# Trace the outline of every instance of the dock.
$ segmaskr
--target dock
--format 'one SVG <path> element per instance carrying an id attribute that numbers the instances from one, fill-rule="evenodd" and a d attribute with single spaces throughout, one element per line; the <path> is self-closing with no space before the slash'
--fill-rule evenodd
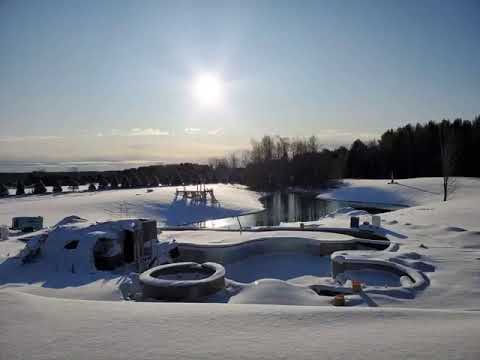
<path id="1" fill-rule="evenodd" d="M 190 199 L 195 202 L 207 202 L 208 199 L 210 199 L 212 203 L 219 203 L 215 196 L 213 188 L 206 188 L 205 185 L 197 185 L 195 190 L 186 189 L 186 187 L 180 190 L 176 188 L 175 198 L 176 200 L 180 198 L 183 199 Z"/>

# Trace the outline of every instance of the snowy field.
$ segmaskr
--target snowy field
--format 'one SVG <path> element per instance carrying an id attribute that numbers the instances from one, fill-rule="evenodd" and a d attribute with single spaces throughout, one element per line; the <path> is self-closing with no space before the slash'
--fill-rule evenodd
<path id="1" fill-rule="evenodd" d="M 248 190 L 239 185 L 229 185 L 215 184 L 206 186 L 213 189 L 219 204 L 193 204 L 180 200 L 174 201 L 176 187 L 163 187 L 153 188 L 154 192 L 147 192 L 147 189 L 126 189 L 58 194 L 33 195 L 0 199 L 0 224 L 11 224 L 12 216 L 44 216 L 44 225 L 51 226 L 67 216 L 74 215 L 93 220 L 103 221 L 115 218 L 135 217 L 156 219 L 159 224 L 175 225 L 234 216 L 263 209 L 262 205 L 258 200 L 259 194 Z"/>
<path id="2" fill-rule="evenodd" d="M 442 201 L 440 178 L 398 180 L 399 184 L 388 184 L 388 180 L 346 180 L 344 186 L 321 194 L 322 198 L 366 202 L 403 204 L 411 207 L 383 214 L 381 231 L 392 243 L 388 250 L 375 252 L 353 251 L 347 253 L 391 262 L 416 271 L 424 277 L 425 285 L 420 289 L 405 291 L 399 278 L 380 271 L 349 271 L 344 274 L 346 287 L 352 279 L 361 280 L 365 285 L 362 295 L 347 296 L 350 306 L 343 308 L 332 307 L 327 297 L 319 296 L 304 284 L 319 281 L 326 273 L 326 265 L 320 261 L 317 269 L 313 257 L 264 256 L 247 258 L 242 263 L 232 264 L 230 270 L 244 281 L 253 280 L 258 274 L 278 280 L 262 280 L 232 297 L 229 304 L 213 303 L 155 303 L 122 301 L 118 287 L 126 279 L 120 274 L 103 275 L 93 274 L 83 275 L 64 273 L 51 276 L 37 262 L 28 270 L 17 268 L 6 260 L 0 266 L 0 359 L 29 358 L 47 359 L 86 358 L 238 359 L 275 359 L 279 358 L 298 359 L 336 358 L 347 359 L 480 359 L 480 179 L 457 178 L 457 188 L 446 203 Z M 68 213 L 88 217 L 106 214 L 101 210 L 122 200 L 108 192 L 92 194 L 50 195 L 29 198 L 1 200 L 0 222 L 7 222 L 5 205 L 10 206 L 10 217 L 31 209 L 33 214 L 44 213 L 50 225 Z M 156 189 L 154 193 L 136 195 L 140 190 L 126 190 L 125 201 L 137 203 L 145 217 L 155 214 L 166 223 L 186 222 L 185 218 L 199 217 L 202 212 L 182 207 L 168 210 L 168 205 L 151 210 L 153 195 L 163 204 L 171 204 L 174 190 Z M 257 194 L 245 190 L 218 185 L 218 192 L 223 211 L 241 213 L 259 208 Z M 236 244 L 259 235 L 209 232 L 187 234 L 165 233 L 165 237 L 176 237 L 178 241 L 207 244 Z M 349 215 L 360 214 L 362 221 L 371 219 L 366 213 L 345 209 L 306 225 L 317 227 L 349 227 Z M 0 243 L 0 254 L 10 256 L 20 249 L 22 242 L 13 239 Z M 342 235 L 315 233 L 315 237 L 329 239 Z"/>
<path id="3" fill-rule="evenodd" d="M 358 202 L 384 204 L 394 204 L 408 206 L 412 206 L 424 204 L 428 202 L 437 202 L 442 199 L 443 193 L 442 182 L 442 178 L 417 178 L 413 179 L 405 179 L 397 180 L 391 185 L 390 180 L 350 179 L 344 180 L 342 186 L 321 193 L 317 198 L 326 199 L 331 199 Z M 480 196 L 479 191 L 479 179 L 473 178 L 457 178 L 454 192 L 448 197 L 456 200 L 473 196 Z"/>

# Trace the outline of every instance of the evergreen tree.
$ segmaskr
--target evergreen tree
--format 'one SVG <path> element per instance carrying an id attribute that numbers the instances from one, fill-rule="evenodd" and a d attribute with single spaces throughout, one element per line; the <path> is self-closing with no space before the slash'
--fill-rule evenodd
<path id="1" fill-rule="evenodd" d="M 153 187 L 158 187 L 160 182 L 159 183 L 159 178 L 155 175 L 154 174 L 151 178 L 150 186 Z"/>
<path id="2" fill-rule="evenodd" d="M 119 185 L 118 180 L 116 176 L 113 176 L 110 181 L 110 185 L 111 189 L 118 189 L 119 187 Z"/>
<path id="3" fill-rule="evenodd" d="M 25 193 L 25 187 L 22 181 L 20 180 L 17 181 L 16 191 L 16 195 L 24 195 Z"/>
<path id="4" fill-rule="evenodd" d="M 132 188 L 137 188 L 142 186 L 141 180 L 136 172 L 135 172 L 131 174 L 130 179 L 130 184 Z"/>
<path id="5" fill-rule="evenodd" d="M 0 197 L 5 197 L 9 195 L 9 193 L 8 189 L 5 185 L 0 183 Z"/>
<path id="6" fill-rule="evenodd" d="M 58 181 L 55 181 L 53 184 L 53 193 L 61 193 L 63 190 L 61 186 Z"/>
<path id="7" fill-rule="evenodd" d="M 104 176 L 100 175 L 98 178 L 98 190 L 104 190 L 108 189 L 108 182 Z"/>
<path id="8" fill-rule="evenodd" d="M 127 189 L 131 187 L 131 184 L 129 178 L 126 176 L 124 176 L 122 180 L 121 186 L 123 189 Z"/>
<path id="9" fill-rule="evenodd" d="M 35 182 L 33 193 L 36 194 L 43 194 L 47 192 L 47 190 L 43 182 L 41 180 L 36 183 Z"/>
<path id="10" fill-rule="evenodd" d="M 69 186 L 69 189 L 74 192 L 79 190 L 79 186 L 80 186 L 79 182 L 75 180 L 71 180 L 71 182 Z"/>

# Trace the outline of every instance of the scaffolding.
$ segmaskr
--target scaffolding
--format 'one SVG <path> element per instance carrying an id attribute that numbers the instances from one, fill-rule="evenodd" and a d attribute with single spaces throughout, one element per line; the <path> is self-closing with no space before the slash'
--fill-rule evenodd
<path id="1" fill-rule="evenodd" d="M 206 184 L 200 184 L 196 186 L 196 190 L 187 189 L 184 185 L 183 189 L 176 189 L 175 198 L 177 200 L 180 198 L 185 200 L 190 199 L 195 202 L 207 202 L 209 198 L 212 204 L 219 203 L 215 196 L 213 188 L 206 188 Z"/>

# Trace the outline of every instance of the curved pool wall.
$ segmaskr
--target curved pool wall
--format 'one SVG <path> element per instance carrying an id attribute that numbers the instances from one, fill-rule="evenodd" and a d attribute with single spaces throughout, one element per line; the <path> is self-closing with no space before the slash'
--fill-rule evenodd
<path id="1" fill-rule="evenodd" d="M 233 244 L 222 244 L 222 245 L 179 243 L 178 246 L 180 254 L 177 261 L 202 263 L 207 262 L 214 262 L 224 264 L 239 261 L 250 256 L 273 253 L 290 252 L 298 252 L 311 255 L 326 256 L 338 251 L 355 250 L 384 250 L 390 245 L 390 241 L 380 240 L 354 239 L 344 240 L 320 240 L 298 237 L 266 237 Z"/>
<path id="2" fill-rule="evenodd" d="M 140 275 L 140 282 L 142 286 L 143 295 L 147 298 L 153 298 L 161 300 L 174 301 L 185 300 L 190 302 L 217 292 L 225 287 L 225 270 L 222 265 L 214 263 L 206 263 L 200 264 L 193 262 L 183 262 L 181 263 L 174 263 L 155 267 L 146 271 Z M 162 276 L 174 274 L 179 272 L 196 272 L 205 276 L 200 279 L 182 280 L 164 279 Z"/>
<path id="3" fill-rule="evenodd" d="M 419 271 L 391 261 L 387 259 L 357 256 L 354 254 L 337 254 L 333 253 L 331 256 L 332 277 L 335 278 L 339 275 L 347 271 L 352 271 L 370 269 L 384 271 L 392 273 L 400 277 L 403 288 L 415 290 L 420 290 L 426 287 L 428 283 L 426 279 Z"/>

